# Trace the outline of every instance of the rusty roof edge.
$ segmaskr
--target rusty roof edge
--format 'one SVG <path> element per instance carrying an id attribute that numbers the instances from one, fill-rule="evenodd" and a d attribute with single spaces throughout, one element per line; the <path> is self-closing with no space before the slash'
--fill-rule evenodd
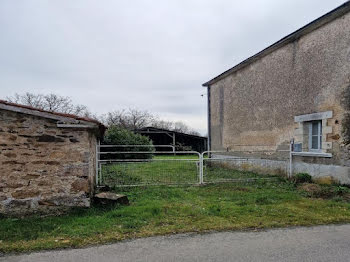
<path id="1" fill-rule="evenodd" d="M 0 100 L 0 109 L 31 115 L 34 115 L 39 117 L 51 119 L 61 121 L 65 121 L 73 123 L 85 123 L 90 125 L 94 125 L 98 126 L 103 124 L 96 120 L 77 116 L 75 115 L 67 114 L 56 112 L 52 112 L 24 105 L 8 102 L 4 100 Z"/>
<path id="2" fill-rule="evenodd" d="M 76 124 L 85 124 L 92 127 L 93 129 L 98 130 L 97 137 L 102 139 L 106 130 L 106 128 L 103 124 L 96 120 L 92 119 L 85 118 L 73 115 L 47 111 L 23 105 L 12 103 L 2 100 L 0 100 L 0 109 L 29 115 L 60 121 L 64 122 L 68 122 Z"/>
<path id="3" fill-rule="evenodd" d="M 259 59 L 288 44 L 315 30 L 328 23 L 342 16 L 350 11 L 350 1 L 347 2 L 318 18 L 290 34 L 284 37 L 278 41 L 271 45 L 254 55 L 248 58 L 231 68 L 227 70 L 210 80 L 202 84 L 202 86 L 207 87 L 215 83 L 229 75 L 243 68 Z"/>

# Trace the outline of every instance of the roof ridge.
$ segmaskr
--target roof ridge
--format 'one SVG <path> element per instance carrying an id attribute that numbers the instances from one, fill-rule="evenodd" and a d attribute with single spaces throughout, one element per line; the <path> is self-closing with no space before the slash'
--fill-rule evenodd
<path id="1" fill-rule="evenodd" d="M 254 62 L 261 57 L 263 57 L 269 54 L 283 46 L 290 43 L 299 38 L 311 32 L 332 21 L 342 16 L 350 11 L 350 0 L 334 9 L 309 23 L 281 39 L 252 56 L 251 56 L 215 77 L 208 81 L 202 84 L 202 86 L 209 86 L 217 82 L 225 77 Z"/>

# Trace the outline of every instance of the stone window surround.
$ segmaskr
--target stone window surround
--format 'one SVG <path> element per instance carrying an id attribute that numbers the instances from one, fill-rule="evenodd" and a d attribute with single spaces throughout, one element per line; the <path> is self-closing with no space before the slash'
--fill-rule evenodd
<path id="1" fill-rule="evenodd" d="M 296 116 L 294 117 L 294 121 L 300 125 L 296 128 L 295 133 L 296 141 L 303 143 L 303 152 L 292 152 L 293 155 L 305 156 L 322 157 L 332 157 L 332 153 L 327 153 L 327 149 L 328 150 L 332 149 L 332 142 L 327 142 L 327 134 L 333 133 L 332 126 L 327 126 L 327 119 L 333 118 L 333 111 L 324 111 L 326 112 L 321 112 Z M 322 152 L 312 152 L 304 151 L 306 145 L 304 137 L 306 136 L 305 131 L 305 127 L 304 122 L 314 121 L 317 120 L 322 120 Z"/>

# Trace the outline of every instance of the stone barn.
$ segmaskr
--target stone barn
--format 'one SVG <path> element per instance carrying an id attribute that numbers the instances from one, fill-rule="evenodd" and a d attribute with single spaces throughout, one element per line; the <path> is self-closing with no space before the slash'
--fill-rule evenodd
<path id="1" fill-rule="evenodd" d="M 21 215 L 31 213 L 51 213 L 60 212 L 70 207 L 89 207 L 94 187 L 96 156 L 96 147 L 98 139 L 103 136 L 105 127 L 95 120 L 66 114 L 49 112 L 0 100 L 0 213 L 7 215 Z"/>
<path id="2" fill-rule="evenodd" d="M 242 148 L 248 152 L 253 150 L 258 151 L 262 148 L 277 152 L 269 157 L 272 170 L 275 165 L 274 159 L 283 159 L 288 162 L 289 154 L 277 153 L 280 148 L 288 149 L 290 141 L 294 141 L 292 157 L 292 169 L 294 173 L 305 172 L 316 177 L 332 176 L 341 183 L 350 183 L 350 1 L 344 4 L 233 67 L 202 85 L 207 87 L 208 97 L 208 113 L 209 145 L 211 150 L 222 150 Z"/>

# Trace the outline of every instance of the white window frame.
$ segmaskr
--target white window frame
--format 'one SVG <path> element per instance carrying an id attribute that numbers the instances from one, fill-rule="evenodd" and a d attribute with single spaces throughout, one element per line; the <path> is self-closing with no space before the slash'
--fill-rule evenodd
<path id="1" fill-rule="evenodd" d="M 322 120 L 315 120 L 309 122 L 309 139 L 308 144 L 309 152 L 322 152 Z M 313 135 L 313 123 L 314 123 L 317 122 L 318 127 L 318 131 L 317 135 Z M 317 138 L 317 148 L 312 148 L 312 138 L 316 136 Z"/>
<path id="2" fill-rule="evenodd" d="M 292 155 L 302 156 L 319 157 L 324 157 L 331 158 L 333 153 L 327 153 L 327 149 L 328 150 L 332 148 L 332 142 L 327 142 L 325 138 L 326 138 L 328 134 L 332 133 L 332 127 L 327 125 L 327 120 L 333 118 L 333 111 L 327 111 L 323 112 L 320 112 L 295 116 L 294 121 L 300 125 L 296 130 L 296 136 L 300 138 L 296 141 L 300 141 L 302 144 L 307 143 L 307 149 L 304 145 L 301 152 L 292 152 Z M 310 133 L 312 134 L 312 130 L 310 130 L 308 124 L 313 121 L 321 121 L 321 128 L 319 128 L 320 135 L 319 144 L 320 142 L 319 149 L 311 149 L 312 145 L 312 136 L 310 138 Z M 309 132 L 309 134 L 304 134 L 306 128 Z M 308 142 L 305 141 L 306 135 L 307 135 Z M 303 150 L 309 150 L 307 152 Z"/>

